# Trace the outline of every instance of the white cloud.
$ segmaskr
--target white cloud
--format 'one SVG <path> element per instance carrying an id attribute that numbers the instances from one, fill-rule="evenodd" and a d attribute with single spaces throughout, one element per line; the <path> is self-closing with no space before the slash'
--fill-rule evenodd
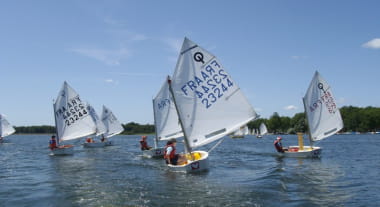
<path id="1" fill-rule="evenodd" d="M 295 110 L 298 108 L 296 106 L 292 105 L 287 105 L 289 106 L 285 106 L 284 109 L 287 110 Z"/>
<path id="2" fill-rule="evenodd" d="M 255 108 L 253 109 L 257 112 L 260 112 L 264 110 L 261 108 Z"/>
<path id="3" fill-rule="evenodd" d="M 111 79 L 105 79 L 104 81 L 109 84 L 118 85 L 119 83 L 119 81 Z"/>
<path id="4" fill-rule="evenodd" d="M 177 54 L 179 53 L 182 46 L 183 39 L 181 38 L 176 38 L 178 39 L 172 38 L 167 38 L 165 39 L 164 40 L 164 41 L 170 48 L 171 49 Z"/>
<path id="5" fill-rule="evenodd" d="M 118 39 L 124 42 L 124 41 L 131 42 L 136 42 L 145 40 L 149 39 L 146 35 L 135 32 L 128 27 L 128 23 L 124 20 L 120 20 L 109 17 L 104 17 L 103 22 L 109 27 L 106 31 L 112 35 L 114 39 Z"/>
<path id="6" fill-rule="evenodd" d="M 77 48 L 79 49 L 72 49 L 71 51 L 79 54 L 85 56 L 95 59 L 104 63 L 108 65 L 115 66 L 120 65 L 120 61 L 129 57 L 130 57 L 131 53 L 128 49 L 124 48 L 117 49 L 115 50 L 95 49 Z"/>
<path id="7" fill-rule="evenodd" d="M 346 101 L 344 97 L 340 97 L 340 98 L 336 100 L 338 101 L 336 101 L 338 105 L 343 105 Z"/>
<path id="8" fill-rule="evenodd" d="M 380 49 L 380 38 L 376 38 L 374 39 L 373 39 L 363 44 L 362 47 L 374 49 Z"/>
<path id="9" fill-rule="evenodd" d="M 129 38 L 131 41 L 141 41 L 146 40 L 149 38 L 145 35 L 143 34 L 139 34 L 136 33 L 132 34 L 131 34 Z"/>
<path id="10" fill-rule="evenodd" d="M 108 25 L 110 26 L 121 27 L 125 27 L 127 26 L 127 22 L 124 20 L 118 20 L 114 18 L 108 16 L 108 17 L 103 18 L 103 22 Z"/>
<path id="11" fill-rule="evenodd" d="M 161 77 L 165 77 L 164 74 L 154 73 L 111 73 L 114 74 L 122 76 L 127 76 L 142 77 L 157 77 L 157 76 Z"/>
<path id="12" fill-rule="evenodd" d="M 296 60 L 300 59 L 300 56 L 291 56 L 291 58 Z"/>
<path id="13" fill-rule="evenodd" d="M 308 57 L 306 56 L 302 56 L 294 55 L 289 58 L 296 60 L 306 59 Z"/>

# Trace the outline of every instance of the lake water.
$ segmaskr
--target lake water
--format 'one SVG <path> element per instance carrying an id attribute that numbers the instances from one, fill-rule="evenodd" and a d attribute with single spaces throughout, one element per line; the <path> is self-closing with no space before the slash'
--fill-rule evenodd
<path id="1" fill-rule="evenodd" d="M 317 143 L 323 148 L 322 157 L 317 159 L 278 158 L 273 145 L 274 136 L 266 136 L 260 140 L 250 135 L 243 139 L 225 138 L 224 142 L 210 153 L 210 170 L 200 174 L 189 174 L 169 172 L 164 164 L 164 160 L 143 158 L 139 149 L 139 136 L 117 136 L 112 139 L 117 146 L 95 149 L 86 149 L 80 145 L 85 139 L 67 142 L 76 144 L 74 156 L 51 156 L 47 146 L 50 135 L 14 135 L 6 138 L 5 142 L 0 144 L 0 206 L 153 206 L 286 206 L 380 206 L 380 149 L 380 135 L 336 135 Z M 283 136 L 283 146 L 297 143 L 296 135 Z M 148 136 L 149 144 L 153 145 L 153 136 Z M 178 149 L 181 151 L 181 143 L 177 143 Z M 205 146 L 205 151 L 213 146 Z"/>

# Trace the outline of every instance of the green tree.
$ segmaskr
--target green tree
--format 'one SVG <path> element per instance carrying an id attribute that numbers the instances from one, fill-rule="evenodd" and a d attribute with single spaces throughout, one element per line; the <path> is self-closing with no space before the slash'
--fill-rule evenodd
<path id="1" fill-rule="evenodd" d="M 269 129 L 274 133 L 276 134 L 280 132 L 281 128 L 281 119 L 278 113 L 276 112 L 274 112 L 272 116 L 269 118 L 268 123 L 268 129 Z"/>

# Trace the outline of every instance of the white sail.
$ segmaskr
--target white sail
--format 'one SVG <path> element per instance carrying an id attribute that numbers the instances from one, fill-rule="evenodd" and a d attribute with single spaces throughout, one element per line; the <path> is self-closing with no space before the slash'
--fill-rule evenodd
<path id="1" fill-rule="evenodd" d="M 169 90 L 169 86 L 166 79 L 160 90 L 156 96 L 153 100 L 153 105 L 155 121 L 156 133 L 159 140 L 169 140 L 167 139 L 182 137 L 183 135 L 181 127 L 178 118 L 177 112 L 171 95 Z"/>
<path id="2" fill-rule="evenodd" d="M 245 125 L 243 129 L 243 135 L 249 135 L 249 129 L 247 125 Z"/>
<path id="3" fill-rule="evenodd" d="M 251 131 L 251 135 L 256 135 L 256 129 L 254 127 Z"/>
<path id="4" fill-rule="evenodd" d="M 106 127 L 106 130 L 105 137 L 111 137 L 115 135 L 119 134 L 124 131 L 124 129 L 123 127 L 116 117 L 112 112 L 112 111 L 107 108 L 108 107 L 103 106 L 102 118 L 102 121 Z"/>
<path id="5" fill-rule="evenodd" d="M 261 123 L 260 126 L 259 130 L 260 128 L 260 135 L 264 135 L 268 133 L 268 131 L 266 125 L 263 123 Z"/>
<path id="6" fill-rule="evenodd" d="M 233 136 L 243 136 L 244 134 L 243 130 L 244 129 L 240 128 L 239 129 L 233 132 Z"/>
<path id="7" fill-rule="evenodd" d="M 106 132 L 106 127 L 102 121 L 97 114 L 94 108 L 89 104 L 87 104 L 87 108 L 93 120 L 96 124 L 96 136 L 103 134 Z"/>
<path id="8" fill-rule="evenodd" d="M 331 90 L 331 88 L 327 82 L 319 75 L 317 70 L 311 82 L 306 94 L 303 99 L 309 127 L 311 138 L 314 141 L 323 139 L 336 133 L 343 128 L 343 123 L 340 112 L 336 104 L 336 102 Z"/>
<path id="9" fill-rule="evenodd" d="M 5 119 L 4 115 L 0 114 L 0 137 L 5 137 L 10 135 L 16 132 L 15 131 L 15 130 L 13 126 Z"/>
<path id="10" fill-rule="evenodd" d="M 179 117 L 182 123 L 185 137 L 189 147 L 198 147 L 214 141 L 236 130 L 256 117 L 256 113 L 240 89 L 227 72 L 216 57 L 186 38 L 185 38 L 172 80 L 171 86 L 178 111 Z"/>
<path id="11" fill-rule="evenodd" d="M 74 139 L 93 134 L 95 134 L 97 129 L 95 123 L 87 110 L 87 106 L 85 102 L 81 100 L 78 93 L 76 93 L 65 81 L 55 102 L 54 107 L 54 111 L 56 123 L 56 128 L 58 137 L 61 141 Z"/>

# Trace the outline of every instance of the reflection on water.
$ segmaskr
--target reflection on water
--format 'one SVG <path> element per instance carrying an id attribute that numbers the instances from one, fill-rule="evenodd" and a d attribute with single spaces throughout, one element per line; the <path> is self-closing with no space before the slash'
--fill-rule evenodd
<path id="1" fill-rule="evenodd" d="M 175 173 L 167 170 L 163 160 L 142 158 L 139 148 L 139 136 L 117 136 L 113 139 L 117 146 L 95 149 L 82 148 L 81 144 L 83 140 L 75 141 L 75 154 L 71 156 L 50 156 L 47 147 L 49 136 L 41 135 L 14 135 L 9 138 L 6 143 L 0 144 L 0 206 L 280 206 L 318 206 L 378 206 L 379 183 L 378 172 L 380 164 L 377 160 L 380 153 L 376 148 L 380 143 L 380 135 L 347 135 L 335 136 L 320 143 L 323 153 L 321 159 L 308 159 L 279 157 L 273 147 L 273 137 L 269 136 L 259 139 L 248 136 L 244 139 L 227 139 L 210 153 L 210 170 L 200 174 Z M 283 144 L 291 145 L 297 142 L 296 136 L 283 136 Z M 180 152 L 183 147 L 178 146 Z M 149 141 L 153 141 L 150 135 Z"/>
<path id="2" fill-rule="evenodd" d="M 334 189 L 334 181 L 344 175 L 339 166 L 323 163 L 321 159 L 294 158 L 294 159 L 283 158 L 278 161 L 280 169 L 285 169 L 277 176 L 280 176 L 281 183 L 283 187 L 282 195 L 286 201 L 300 206 L 308 205 L 323 206 L 338 206 L 342 205 L 347 201 L 348 195 L 344 188 L 338 189 Z M 347 183 L 338 183 L 341 186 L 347 185 Z"/>

